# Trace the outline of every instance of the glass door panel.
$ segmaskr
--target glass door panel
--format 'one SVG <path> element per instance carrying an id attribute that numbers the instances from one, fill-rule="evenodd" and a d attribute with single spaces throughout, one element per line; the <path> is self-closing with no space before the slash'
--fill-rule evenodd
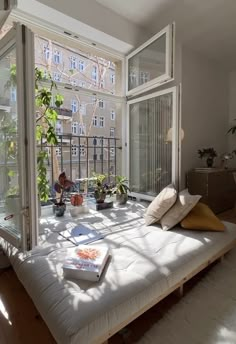
<path id="1" fill-rule="evenodd" d="M 19 179 L 19 163 L 18 150 L 19 152 L 18 135 L 19 131 L 18 128 L 19 122 L 17 114 L 17 105 L 16 68 L 16 45 L 14 44 L 1 55 L 0 56 L 0 77 L 1 81 L 0 86 L 0 225 L 16 238 L 17 241 L 20 240 L 21 234 L 21 218 L 20 213 L 21 205 Z"/>
<path id="2" fill-rule="evenodd" d="M 164 91 L 159 94 L 146 96 L 139 100 L 133 101 L 129 104 L 129 128 L 130 143 L 129 160 L 130 164 L 129 171 L 129 179 L 132 192 L 148 196 L 154 197 L 166 186 L 172 182 L 176 182 L 175 178 L 177 167 L 177 162 L 175 158 L 177 155 L 177 136 L 175 133 L 177 129 L 176 112 L 176 92 L 174 88 L 169 91 Z"/>
<path id="3" fill-rule="evenodd" d="M 28 250 L 36 244 L 37 240 L 36 235 L 37 229 L 36 214 L 37 206 L 35 148 L 35 117 L 31 115 L 34 113 L 34 60 L 33 35 L 31 31 L 21 24 L 15 24 L 13 28 L 0 40 L 0 146 L 0 236 L 15 246 L 23 250 Z"/>

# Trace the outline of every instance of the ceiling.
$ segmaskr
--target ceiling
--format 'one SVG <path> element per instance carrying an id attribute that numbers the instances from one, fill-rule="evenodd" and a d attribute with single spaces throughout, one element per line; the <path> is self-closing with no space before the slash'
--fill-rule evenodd
<path id="1" fill-rule="evenodd" d="M 154 34 L 164 26 L 173 21 L 177 22 L 176 23 L 177 40 L 183 44 L 213 59 L 223 63 L 228 66 L 235 66 L 236 56 L 236 0 L 134 0 L 96 0 L 96 2 L 106 7 L 139 26 L 150 32 L 150 34 Z"/>

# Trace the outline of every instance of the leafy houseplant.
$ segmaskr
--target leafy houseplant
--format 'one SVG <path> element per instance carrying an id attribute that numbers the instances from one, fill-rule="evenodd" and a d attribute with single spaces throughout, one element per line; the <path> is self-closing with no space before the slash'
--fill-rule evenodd
<path id="1" fill-rule="evenodd" d="M 116 199 L 118 203 L 118 204 L 123 205 L 121 204 L 126 204 L 126 203 L 128 199 L 128 191 L 130 190 L 127 184 L 128 182 L 127 178 L 123 176 L 116 176 L 115 179 L 116 184 L 112 191 L 112 192 L 116 194 Z"/>
<path id="2" fill-rule="evenodd" d="M 207 167 L 212 167 L 214 162 L 214 158 L 217 157 L 217 154 L 214 148 L 205 148 L 201 150 L 199 148 L 198 153 L 200 159 L 205 158 L 206 158 Z"/>
<path id="3" fill-rule="evenodd" d="M 111 193 L 110 187 L 105 181 L 107 177 L 107 176 L 103 174 L 93 173 L 93 179 L 95 183 L 94 198 L 95 196 L 96 202 L 97 203 L 104 203 L 106 196 L 109 193 Z"/>
<path id="4" fill-rule="evenodd" d="M 69 191 L 70 187 L 74 185 L 74 183 L 68 179 L 67 178 L 65 172 L 62 172 L 59 176 L 58 181 L 55 183 L 54 188 L 57 193 L 60 194 L 59 200 L 57 197 L 57 201 L 54 205 L 54 211 L 57 217 L 58 216 L 63 216 L 66 209 L 65 198 L 64 192 Z"/>

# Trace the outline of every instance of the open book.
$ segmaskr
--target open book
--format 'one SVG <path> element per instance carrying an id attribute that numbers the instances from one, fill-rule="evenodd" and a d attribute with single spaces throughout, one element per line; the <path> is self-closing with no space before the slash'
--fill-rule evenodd
<path id="1" fill-rule="evenodd" d="M 109 256 L 109 252 L 108 248 L 92 246 L 93 245 L 79 245 L 78 247 L 69 249 L 68 251 L 68 255 L 64 261 L 63 266 L 64 276 L 70 278 L 87 280 L 92 281 L 97 281 L 99 280 L 104 268 Z"/>
<path id="2" fill-rule="evenodd" d="M 87 226 L 83 224 L 79 224 L 73 228 L 68 229 L 59 233 L 61 235 L 68 240 L 69 240 L 76 245 L 85 244 L 92 243 L 90 242 L 96 241 L 103 238 L 103 236 L 97 231 L 93 229 L 91 229 Z"/>

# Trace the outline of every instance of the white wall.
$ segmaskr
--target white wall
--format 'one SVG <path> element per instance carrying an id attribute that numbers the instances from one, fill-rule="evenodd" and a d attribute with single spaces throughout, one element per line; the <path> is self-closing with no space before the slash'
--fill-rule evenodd
<path id="1" fill-rule="evenodd" d="M 221 69 L 221 65 L 206 59 L 199 54 L 192 51 L 186 48 L 182 48 L 182 89 L 183 93 L 182 100 L 182 125 L 185 135 L 182 145 L 182 187 L 184 187 L 186 172 L 195 167 L 203 166 L 204 162 L 199 159 L 197 155 L 197 150 L 203 148 L 214 147 L 219 155 L 227 151 L 227 142 L 228 138 L 227 134 L 228 126 L 228 73 Z M 220 159 L 218 158 L 215 165 L 220 164 Z"/>
<path id="2" fill-rule="evenodd" d="M 236 118 L 236 69 L 229 74 L 229 122 L 228 127 L 229 129 L 232 125 L 236 125 L 236 120 L 234 122 L 234 118 L 235 120 Z M 236 149 L 236 133 L 234 134 L 229 134 L 228 137 L 228 142 L 229 152 Z M 235 158 L 231 161 L 231 165 L 232 165 L 236 166 L 236 157 L 233 157 Z"/>
<path id="3" fill-rule="evenodd" d="M 36 0 L 41 3 L 57 10 L 87 25 L 113 37 L 127 43 L 133 47 L 136 47 L 150 37 L 150 33 L 147 33 L 146 31 L 135 24 L 124 18 L 93 0 L 71 0 L 67 1 L 63 0 Z M 63 25 L 63 23 L 58 23 L 58 25 Z M 116 50 L 116 46 L 112 47 Z M 106 45 L 106 42 L 103 43 Z"/>

